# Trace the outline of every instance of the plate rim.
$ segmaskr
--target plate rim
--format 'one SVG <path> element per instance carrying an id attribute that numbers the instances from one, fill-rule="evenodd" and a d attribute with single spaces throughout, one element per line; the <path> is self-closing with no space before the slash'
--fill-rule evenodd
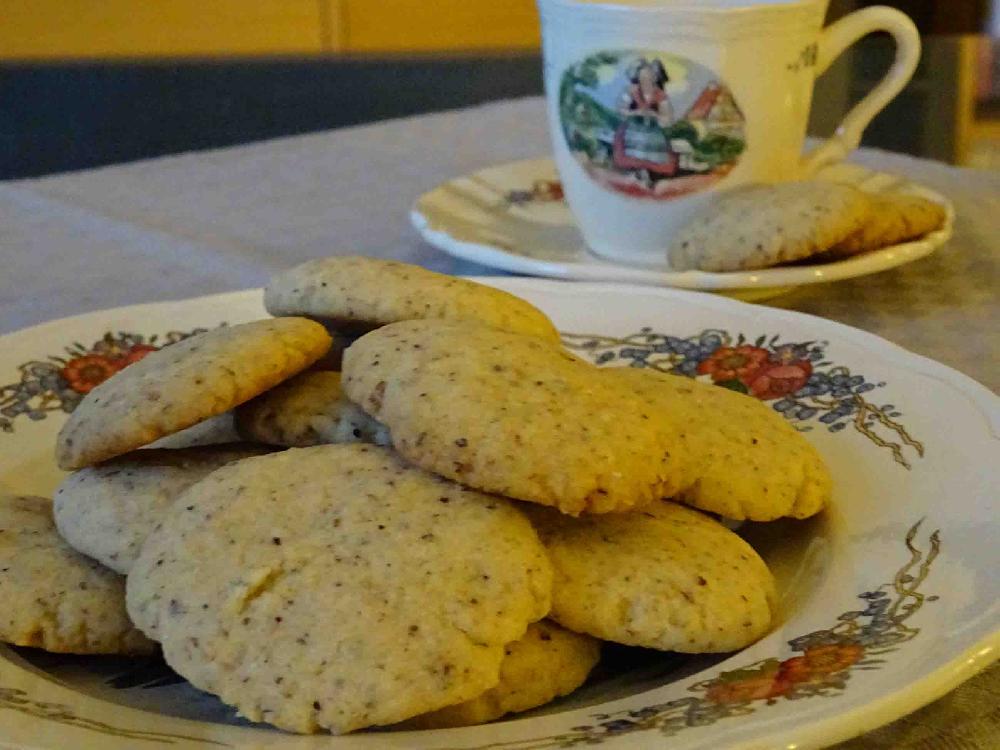
<path id="1" fill-rule="evenodd" d="M 843 259 L 813 266 L 767 268 L 756 271 L 710 272 L 694 270 L 684 271 L 667 271 L 615 263 L 594 256 L 590 263 L 564 262 L 535 259 L 489 244 L 456 238 L 424 213 L 426 202 L 448 185 L 492 170 L 537 164 L 555 164 L 550 156 L 545 156 L 498 163 L 440 182 L 416 198 L 409 209 L 409 222 L 425 242 L 448 255 L 499 270 L 547 278 L 580 281 L 627 283 L 701 291 L 762 289 L 772 287 L 796 287 L 830 282 L 874 274 L 910 263 L 932 254 L 950 240 L 954 234 L 955 211 L 952 201 L 937 191 L 907 177 L 849 162 L 840 164 L 866 171 L 866 180 L 882 176 L 904 180 L 920 195 L 945 207 L 945 223 L 941 228 L 919 238 Z"/>
<path id="2" fill-rule="evenodd" d="M 985 385 L 957 369 L 909 349 L 877 334 L 814 314 L 763 305 L 770 315 L 780 318 L 802 319 L 814 324 L 830 327 L 840 335 L 869 350 L 876 348 L 892 353 L 894 360 L 909 358 L 920 364 L 922 373 L 943 382 L 948 382 L 964 393 L 980 408 L 994 438 L 1000 440 L 1000 397 Z M 704 291 L 624 282 L 574 281 L 527 276 L 477 275 L 459 275 L 459 277 L 493 286 L 515 286 L 538 287 L 553 291 L 571 289 L 587 292 L 647 293 L 666 296 L 676 296 L 704 306 L 717 307 L 759 307 L 753 303 Z M 44 321 L 0 334 L 0 343 L 6 338 L 31 333 L 44 333 L 45 329 L 88 317 L 129 311 L 144 312 L 153 308 L 183 303 L 203 303 L 252 294 L 262 295 L 264 287 L 248 287 L 242 289 L 223 291 L 189 297 L 178 297 L 91 310 Z M 262 317 L 268 316 L 261 304 Z"/>
<path id="3" fill-rule="evenodd" d="M 993 393 L 988 387 L 957 369 L 931 358 L 908 349 L 877 334 L 814 314 L 763 305 L 714 294 L 705 291 L 618 282 L 590 282 L 566 281 L 533 277 L 522 277 L 480 275 L 463 277 L 485 283 L 498 282 L 530 285 L 552 285 L 553 289 L 570 286 L 583 290 L 602 291 L 606 290 L 627 293 L 641 292 L 686 298 L 708 306 L 719 307 L 743 306 L 764 307 L 770 315 L 780 318 L 802 319 L 812 323 L 833 328 L 840 335 L 869 350 L 875 348 L 892 351 L 893 359 L 913 359 L 926 369 L 918 371 L 939 380 L 952 378 L 969 389 L 975 393 L 974 401 L 986 411 L 995 411 L 991 428 L 994 438 L 1000 440 L 1000 397 Z"/>
<path id="4" fill-rule="evenodd" d="M 793 743 L 801 747 L 817 747 L 851 738 L 902 717 L 932 702 L 985 669 L 1000 658 L 1000 624 L 999 620 L 994 630 L 956 654 L 921 678 L 877 697 L 867 703 L 827 717 L 815 719 L 807 725 L 773 730 L 756 739 L 733 740 L 726 746 L 734 750 L 748 750 L 778 743 Z M 1000 441 L 1000 398 L 986 386 L 956 369 L 867 331 L 811 314 L 777 308 L 768 308 L 768 315 L 778 320 L 803 321 L 826 328 L 839 338 L 868 351 L 875 350 L 888 361 L 948 385 L 969 399 L 983 418 L 994 440 Z M 700 307 L 746 312 L 754 306 L 748 303 L 702 292 L 665 287 L 622 283 L 567 282 L 547 279 L 488 275 L 463 277 L 503 288 L 540 290 L 544 293 L 639 293 L 696 303 Z M 248 299 L 262 289 L 251 288 L 104 308 L 46 321 L 0 335 L 0 342 L 7 338 L 46 332 L 69 321 L 84 322 L 89 318 L 127 313 L 137 316 L 156 315 L 157 310 L 181 304 L 215 303 L 220 311 L 226 308 L 220 303 L 237 298 Z M 995 610 L 1000 613 L 1000 602 L 983 611 L 988 624 Z M 0 737 L 0 747 L 27 748 L 31 745 L 9 745 Z M 609 746 L 617 744 L 609 737 Z"/>

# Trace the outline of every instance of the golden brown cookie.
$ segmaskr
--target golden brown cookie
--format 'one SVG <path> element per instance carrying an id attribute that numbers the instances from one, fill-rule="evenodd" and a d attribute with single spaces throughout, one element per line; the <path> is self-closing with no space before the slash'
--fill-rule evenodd
<path id="1" fill-rule="evenodd" d="M 240 442 L 241 438 L 234 425 L 234 414 L 231 410 L 216 416 L 206 419 L 180 431 L 165 436 L 149 444 L 147 448 L 180 449 Z"/>
<path id="2" fill-rule="evenodd" d="M 770 521 L 785 516 L 804 518 L 820 512 L 830 500 L 832 489 L 831 475 L 818 451 L 778 413 L 757 399 L 728 389 L 644 368 L 614 368 L 603 371 L 629 384 L 640 397 L 649 403 L 657 419 L 667 420 L 684 434 L 694 465 L 695 481 L 677 494 L 676 498 L 698 508 L 738 520 Z"/>
<path id="3" fill-rule="evenodd" d="M 558 341 L 560 337 L 550 320 L 531 304 L 509 293 L 464 279 L 436 273 L 411 264 L 365 257 L 350 256 L 325 258 L 306 262 L 274 277 L 265 289 L 265 306 L 272 315 L 301 315 L 325 321 L 333 327 L 355 335 L 392 322 L 414 319 L 439 319 L 476 322 L 502 330 Z"/>
<path id="4" fill-rule="evenodd" d="M 523 637 L 507 645 L 500 669 L 500 683 L 476 698 L 407 720 L 400 728 L 428 729 L 465 726 L 486 723 L 508 714 L 526 711 L 546 704 L 573 691 L 583 683 L 600 658 L 600 642 L 592 637 L 567 630 L 547 619 L 529 626 Z"/>
<path id="5" fill-rule="evenodd" d="M 665 501 L 653 503 L 636 512 L 572 518 L 544 508 L 527 508 L 547 549 L 555 571 L 551 619 L 572 630 L 622 644 L 689 653 L 722 652 L 743 648 L 763 636 L 771 626 L 776 598 L 774 580 L 765 563 L 745 541 L 718 522 L 701 513 L 677 504 Z"/>
<path id="6" fill-rule="evenodd" d="M 159 522 L 175 499 L 190 486 L 227 463 L 271 451 L 265 446 L 229 444 L 204 446 L 187 449 L 144 449 L 120 456 L 93 467 L 87 467 L 72 474 L 63 481 L 54 497 L 55 522 L 64 540 L 76 550 L 97 560 L 118 573 L 128 574 L 146 537 Z"/>
<path id="7" fill-rule="evenodd" d="M 342 385 L 348 397 L 389 428 L 394 448 L 410 461 L 426 469 L 481 490 L 554 507 L 570 514 L 622 511 L 675 493 L 692 482 L 686 446 L 675 430 L 629 384 L 569 354 L 557 344 L 468 323 L 421 320 L 391 324 L 361 337 L 345 354 Z"/>
<path id="8" fill-rule="evenodd" d="M 51 501 L 40 497 L 18 496 L 0 496 L 0 641 L 62 653 L 89 654 L 144 654 L 153 652 L 156 646 L 133 626 L 125 612 L 125 579 L 91 559 L 76 552 L 59 536 L 53 520 Z"/>
<path id="9" fill-rule="evenodd" d="M 832 257 L 847 257 L 912 240 L 939 229 L 945 223 L 946 213 L 942 205 L 916 195 L 894 192 L 870 194 L 872 206 L 869 217 L 860 229 L 830 249 L 828 254 Z"/>
<path id="10" fill-rule="evenodd" d="M 332 731 L 339 734 L 367 726 L 389 724 L 476 697 L 497 684 L 505 647 L 549 610 L 552 568 L 532 526 L 512 502 L 469 490 L 409 465 L 387 449 L 360 443 L 297 448 L 228 465 L 191 487 L 171 508 L 160 527 L 148 537 L 126 584 L 129 611 L 143 631 L 160 639 L 167 662 L 197 687 L 216 694 L 248 718 L 298 732 Z"/>
<path id="11" fill-rule="evenodd" d="M 57 462 L 62 469 L 82 468 L 128 452 L 224 412 L 244 402 L 308 367 L 328 350 L 331 339 L 321 325 L 303 318 L 281 318 L 219 328 L 190 337 L 153 353 L 117 373 L 88 393 L 74 410 L 58 435 L 56 450 Z"/>
<path id="12" fill-rule="evenodd" d="M 302 447 L 330 443 L 366 442 L 389 446 L 390 440 L 386 428 L 370 417 L 359 407 L 347 399 L 342 390 L 340 373 L 331 371 L 306 371 L 236 408 L 236 426 L 245 438 L 263 443 L 289 447 Z"/>

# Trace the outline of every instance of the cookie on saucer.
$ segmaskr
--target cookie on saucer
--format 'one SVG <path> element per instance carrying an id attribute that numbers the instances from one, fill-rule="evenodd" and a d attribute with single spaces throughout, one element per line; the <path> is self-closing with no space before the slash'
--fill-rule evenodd
<path id="1" fill-rule="evenodd" d="M 946 214 L 944 207 L 936 202 L 915 195 L 896 192 L 870 194 L 871 207 L 870 216 L 860 229 L 830 249 L 828 255 L 834 258 L 846 257 L 913 240 L 941 228 L 945 222 Z"/>
<path id="2" fill-rule="evenodd" d="M 150 444 L 157 439 L 227 411 L 305 369 L 323 355 L 330 346 L 330 338 L 322 326 L 305 318 L 281 318 L 219 328 L 191 337 L 154 352 L 112 376 L 88 393 L 69 417 L 58 435 L 56 450 L 57 462 L 62 469 L 79 469 Z"/>
<path id="3" fill-rule="evenodd" d="M 29 496 L 0 496 L 0 641 L 15 645 L 39 648 L 52 652 L 80 654 L 146 654 L 155 651 L 155 645 L 133 626 L 125 611 L 125 579 L 75 551 L 61 539 L 54 524 L 51 500 Z"/>
<path id="4" fill-rule="evenodd" d="M 870 214 L 870 200 L 866 193 L 850 185 L 818 180 L 747 186 L 722 193 L 698 213 L 671 238 L 668 251 L 669 263 L 674 270 L 698 270 L 716 272 L 756 270 L 804 259 L 824 252 L 844 241 L 862 228 Z"/>

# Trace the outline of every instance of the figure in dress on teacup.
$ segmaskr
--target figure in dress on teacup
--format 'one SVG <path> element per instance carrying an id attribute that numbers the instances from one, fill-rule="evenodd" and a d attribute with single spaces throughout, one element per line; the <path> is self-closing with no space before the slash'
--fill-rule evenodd
<path id="1" fill-rule="evenodd" d="M 620 96 L 618 110 L 623 119 L 615 134 L 613 145 L 613 164 L 621 170 L 634 170 L 641 181 L 649 185 L 658 178 L 673 176 L 677 171 L 678 157 L 671 149 L 668 136 L 665 131 L 674 121 L 673 107 L 665 88 L 670 79 L 662 62 L 657 59 L 650 60 L 643 57 L 638 59 L 629 69 L 629 84 Z"/>

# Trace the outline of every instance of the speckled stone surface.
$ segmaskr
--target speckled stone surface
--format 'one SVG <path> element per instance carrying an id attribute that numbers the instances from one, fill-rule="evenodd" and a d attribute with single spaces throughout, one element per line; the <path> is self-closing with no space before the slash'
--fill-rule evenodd
<path id="1" fill-rule="evenodd" d="M 419 194 L 450 178 L 505 161 L 543 155 L 550 149 L 543 101 L 534 97 L 463 110 L 20 182 L 0 183 L 0 333 L 50 319 L 118 305 L 177 298 L 263 285 L 271 274 L 308 259 L 339 252 L 400 259 L 448 273 L 492 273 L 488 269 L 445 256 L 422 242 L 408 224 L 408 207 Z M 874 169 L 898 173 L 947 195 L 954 202 L 957 216 L 954 239 L 928 258 L 874 276 L 799 289 L 766 304 L 821 316 L 876 333 L 901 346 L 955 368 L 995 390 L 1000 388 L 1000 342 L 996 333 L 1000 302 L 1000 173 L 971 170 L 874 150 L 861 150 L 852 159 Z M 900 748 L 983 750 L 1000 746 L 1000 668 L 995 667 L 919 712 L 842 746 L 842 750 Z"/>

